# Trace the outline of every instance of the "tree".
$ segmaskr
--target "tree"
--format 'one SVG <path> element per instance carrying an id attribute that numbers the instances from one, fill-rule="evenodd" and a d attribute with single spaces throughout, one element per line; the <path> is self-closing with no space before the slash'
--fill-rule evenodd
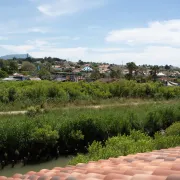
<path id="1" fill-rule="evenodd" d="M 42 68 L 38 73 L 39 77 L 43 80 L 50 80 L 51 78 L 51 73 L 44 68 Z"/>
<path id="2" fill-rule="evenodd" d="M 133 70 L 134 72 L 137 68 L 136 64 L 134 62 L 130 62 L 126 64 L 126 66 L 129 72 L 129 78 L 131 79 L 133 75 Z"/>
<path id="3" fill-rule="evenodd" d="M 78 63 L 80 65 L 84 65 L 84 62 L 81 60 L 79 60 Z"/>
<path id="4" fill-rule="evenodd" d="M 8 65 L 8 61 L 0 60 L 0 66 L 1 70 L 5 71 L 7 74 L 9 70 Z"/>
<path id="5" fill-rule="evenodd" d="M 167 65 L 166 64 L 164 68 L 166 69 L 164 70 L 168 70 L 167 71 L 171 69 L 171 66 Z"/>
<path id="6" fill-rule="evenodd" d="M 7 72 L 2 70 L 0 70 L 0 78 L 4 78 L 8 76 Z"/>
<path id="7" fill-rule="evenodd" d="M 151 66 L 151 75 L 154 80 L 155 82 L 157 78 L 157 74 L 159 71 L 159 66 L 157 65 L 153 66 Z"/>
<path id="8" fill-rule="evenodd" d="M 35 65 L 27 61 L 23 62 L 21 69 L 23 71 L 34 71 L 36 69 Z"/>
<path id="9" fill-rule="evenodd" d="M 45 65 L 44 66 L 44 67 L 47 71 L 51 72 L 52 68 L 52 64 L 48 62 L 47 61 Z"/>
<path id="10" fill-rule="evenodd" d="M 17 62 L 13 61 L 10 61 L 9 66 L 9 73 L 13 73 L 17 71 L 18 70 L 18 66 Z"/>
<path id="11" fill-rule="evenodd" d="M 113 78 L 121 78 L 122 76 L 122 71 L 119 69 L 112 69 L 110 73 L 110 77 Z"/>
<path id="12" fill-rule="evenodd" d="M 90 78 L 91 78 L 96 80 L 101 78 L 101 75 L 98 69 L 96 69 L 91 73 Z"/>

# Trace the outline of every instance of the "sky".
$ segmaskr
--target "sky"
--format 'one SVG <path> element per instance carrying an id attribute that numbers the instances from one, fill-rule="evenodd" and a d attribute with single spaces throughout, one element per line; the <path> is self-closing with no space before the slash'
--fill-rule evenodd
<path id="1" fill-rule="evenodd" d="M 119 64 L 124 64 L 132 61 L 139 65 L 142 64 L 163 65 L 167 64 L 176 66 L 180 66 L 180 0 L 0 0 L 0 56 L 9 54 L 28 53 L 33 57 L 57 57 L 74 61 L 82 60 L 84 61 L 105 62 Z"/>

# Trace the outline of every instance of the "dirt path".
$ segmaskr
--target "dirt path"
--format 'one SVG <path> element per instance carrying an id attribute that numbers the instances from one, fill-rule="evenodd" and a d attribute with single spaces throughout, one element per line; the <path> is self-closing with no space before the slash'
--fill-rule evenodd
<path id="1" fill-rule="evenodd" d="M 0 115 L 15 115 L 20 114 L 24 114 L 28 111 L 8 111 L 6 112 L 0 112 Z"/>
<path id="2" fill-rule="evenodd" d="M 97 105 L 83 106 L 75 107 L 69 106 L 71 107 L 65 107 L 61 109 L 67 109 L 80 108 L 95 109 L 105 108 L 110 107 L 114 107 L 125 106 L 129 106 L 127 105 L 133 106 L 143 104 L 148 104 L 146 103 L 126 103 L 122 104 L 117 104 L 111 105 L 113 104 L 109 105 Z M 13 115 L 24 114 L 28 111 L 23 110 L 25 111 L 12 111 L 0 112 L 0 115 Z M 52 110 L 57 110 L 61 108 L 59 108 L 52 108 Z"/>
<path id="3" fill-rule="evenodd" d="M 165 104 L 170 103 L 170 101 L 164 102 L 166 101 L 161 102 L 162 101 L 158 102 L 133 102 L 125 103 L 119 104 L 121 103 L 116 104 L 115 102 L 115 104 L 99 105 L 82 106 L 75 107 L 77 106 L 75 106 L 65 107 L 61 109 L 66 109 L 81 108 L 94 109 L 98 109 L 111 107 L 115 107 L 130 106 L 135 106 L 139 105 L 152 104 L 162 103 Z M 25 111 L 14 111 L 0 112 L 0 115 L 13 115 L 24 114 L 28 111 L 23 110 Z M 59 108 L 53 108 L 50 110 L 57 110 L 61 108 Z"/>

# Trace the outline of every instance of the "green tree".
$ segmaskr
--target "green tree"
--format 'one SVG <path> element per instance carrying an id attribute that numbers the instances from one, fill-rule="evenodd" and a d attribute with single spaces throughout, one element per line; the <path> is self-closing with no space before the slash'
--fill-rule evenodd
<path id="1" fill-rule="evenodd" d="M 44 68 L 40 68 L 42 69 L 38 72 L 39 77 L 43 80 L 50 80 L 51 78 L 51 73 Z"/>
<path id="2" fill-rule="evenodd" d="M 134 72 L 137 68 L 136 64 L 134 62 L 130 62 L 126 64 L 126 66 L 129 72 L 129 78 L 132 79 L 133 74 L 133 70 Z"/>
<path id="3" fill-rule="evenodd" d="M 18 71 L 18 66 L 17 62 L 13 61 L 10 61 L 9 66 L 9 72 L 10 74 Z"/>
<path id="4" fill-rule="evenodd" d="M 48 62 L 47 61 L 45 65 L 44 66 L 44 67 L 47 71 L 51 72 L 52 68 L 52 64 Z"/>
<path id="5" fill-rule="evenodd" d="M 22 65 L 21 70 L 24 71 L 34 71 L 36 69 L 35 65 L 27 61 L 23 62 Z"/>
<path id="6" fill-rule="evenodd" d="M 121 67 L 114 67 L 111 69 L 110 76 L 112 78 L 121 78 L 123 75 Z"/>
<path id="7" fill-rule="evenodd" d="M 84 65 L 84 62 L 81 60 L 79 60 L 78 63 L 80 65 Z"/>
<path id="8" fill-rule="evenodd" d="M 9 72 L 8 63 L 8 61 L 1 60 L 0 62 L 0 66 L 1 70 L 5 71 L 7 74 Z"/>
<path id="9" fill-rule="evenodd" d="M 157 77 L 157 73 L 159 72 L 159 66 L 157 65 L 153 65 L 155 66 L 151 66 L 151 75 L 154 81 L 156 81 Z"/>
<path id="10" fill-rule="evenodd" d="M 91 74 L 90 78 L 95 79 L 96 80 L 101 78 L 101 75 L 99 71 L 97 70 L 99 69 L 95 69 Z"/>
<path id="11" fill-rule="evenodd" d="M 164 70 L 168 70 L 167 71 L 171 69 L 171 66 L 167 65 L 166 64 L 164 68 L 166 69 Z"/>
<path id="12" fill-rule="evenodd" d="M 2 70 L 0 70 L 0 78 L 4 78 L 8 76 L 7 72 Z"/>

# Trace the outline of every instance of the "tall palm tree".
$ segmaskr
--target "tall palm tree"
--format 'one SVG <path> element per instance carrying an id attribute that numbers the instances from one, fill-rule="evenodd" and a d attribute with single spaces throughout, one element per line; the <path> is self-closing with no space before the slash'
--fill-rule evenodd
<path id="1" fill-rule="evenodd" d="M 151 66 L 151 74 L 154 80 L 155 81 L 156 81 L 157 75 L 157 74 L 159 71 L 159 66 L 155 65 L 156 66 Z"/>
<path id="2" fill-rule="evenodd" d="M 133 70 L 134 72 L 137 68 L 136 64 L 134 62 L 130 62 L 126 64 L 127 70 L 128 68 L 130 78 L 132 78 L 133 74 Z"/>

